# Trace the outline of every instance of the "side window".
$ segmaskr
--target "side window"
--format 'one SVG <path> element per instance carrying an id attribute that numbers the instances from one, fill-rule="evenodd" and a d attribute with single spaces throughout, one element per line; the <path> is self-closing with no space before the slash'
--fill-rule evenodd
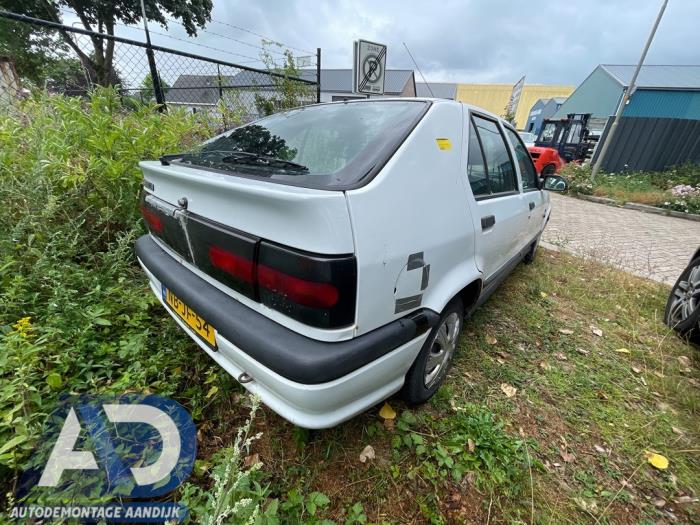
<path id="1" fill-rule="evenodd" d="M 574 143 L 578 143 L 581 130 L 581 123 L 576 123 L 571 126 L 566 141 L 569 144 Z"/>
<path id="2" fill-rule="evenodd" d="M 491 193 L 494 194 L 508 192 L 517 191 L 517 185 L 514 167 L 504 138 L 495 122 L 475 115 L 473 117 L 482 146 L 487 168 L 488 179 Z"/>
<path id="3" fill-rule="evenodd" d="M 537 174 L 529 154 L 519 135 L 508 127 L 505 128 L 511 143 L 514 147 L 516 159 L 518 163 L 523 183 L 523 189 L 526 190 L 538 189 L 537 180 Z"/>
<path id="4" fill-rule="evenodd" d="M 473 123 L 470 118 L 469 123 L 468 166 L 467 165 L 468 179 L 472 189 L 474 196 L 488 195 L 490 192 L 488 183 L 486 166 L 477 134 Z"/>

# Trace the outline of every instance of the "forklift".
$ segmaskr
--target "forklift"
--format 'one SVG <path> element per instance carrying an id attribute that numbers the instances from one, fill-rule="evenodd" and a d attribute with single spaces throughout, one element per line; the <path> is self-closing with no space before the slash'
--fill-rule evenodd
<path id="1" fill-rule="evenodd" d="M 533 146 L 528 148 L 538 173 L 543 176 L 549 175 L 559 172 L 562 166 L 569 162 L 582 162 L 591 158 L 599 137 L 591 132 L 589 125 L 591 114 L 572 114 L 567 115 L 566 119 L 546 119 Z"/>

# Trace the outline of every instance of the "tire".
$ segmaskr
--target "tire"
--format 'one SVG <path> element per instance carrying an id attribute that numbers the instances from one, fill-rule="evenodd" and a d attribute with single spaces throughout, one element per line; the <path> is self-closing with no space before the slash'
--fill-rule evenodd
<path id="1" fill-rule="evenodd" d="M 700 288 L 700 256 L 689 263 L 674 285 L 666 305 L 664 320 L 666 324 L 682 336 L 700 343 Z"/>
<path id="2" fill-rule="evenodd" d="M 455 298 L 444 309 L 436 326 L 432 329 L 421 350 L 406 376 L 405 382 L 401 395 L 406 402 L 413 405 L 424 403 L 433 396 L 443 382 L 451 363 L 458 342 L 459 334 L 463 324 L 464 312 L 462 303 L 459 298 Z"/>
<path id="3" fill-rule="evenodd" d="M 547 164 L 543 169 L 541 175 L 542 176 L 544 177 L 550 175 L 554 175 L 556 172 L 556 166 L 553 164 Z"/>

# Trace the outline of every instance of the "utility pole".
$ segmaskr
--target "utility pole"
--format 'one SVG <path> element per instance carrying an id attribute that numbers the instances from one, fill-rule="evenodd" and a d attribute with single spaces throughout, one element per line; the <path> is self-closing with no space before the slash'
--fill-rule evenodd
<path id="1" fill-rule="evenodd" d="M 668 3 L 668 0 L 664 0 L 647 40 L 639 61 L 633 75 L 628 87 L 624 92 L 615 114 L 612 118 L 613 120 L 603 144 L 599 145 L 600 151 L 592 168 L 591 180 L 594 180 L 600 170 L 609 146 L 616 133 L 618 122 L 625 107 L 628 101 L 634 92 L 638 75 L 643 64 L 658 27 Z"/>
<path id="2" fill-rule="evenodd" d="M 154 94 L 158 107 L 159 111 L 164 112 L 166 108 L 160 80 L 157 70 L 154 56 L 151 44 L 150 35 L 148 30 L 146 12 L 144 0 L 140 0 L 145 34 L 147 46 L 146 50 L 152 82 L 154 90 Z"/>
<path id="3" fill-rule="evenodd" d="M 316 103 L 321 103 L 321 48 L 317 48 L 316 61 L 316 75 L 317 79 L 316 86 Z"/>

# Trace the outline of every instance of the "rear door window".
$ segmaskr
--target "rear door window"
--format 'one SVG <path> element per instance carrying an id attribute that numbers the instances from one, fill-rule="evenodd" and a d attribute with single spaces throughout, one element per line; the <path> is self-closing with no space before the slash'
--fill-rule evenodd
<path id="1" fill-rule="evenodd" d="M 496 122 L 473 114 L 473 125 L 470 130 L 475 129 L 478 136 L 486 167 L 489 191 L 493 195 L 518 191 L 515 169 L 505 140 Z"/>
<path id="2" fill-rule="evenodd" d="M 518 163 L 522 180 L 524 191 L 538 189 L 537 180 L 537 175 L 531 158 L 527 150 L 518 133 L 507 127 L 505 128 L 515 151 L 516 159 Z"/>
<path id="3" fill-rule="evenodd" d="M 472 189 L 473 194 L 476 196 L 486 195 L 490 194 L 490 190 L 488 182 L 487 170 L 480 144 L 473 122 L 470 119 L 469 124 L 470 128 L 468 150 L 468 179 Z"/>
<path id="4" fill-rule="evenodd" d="M 170 160 L 183 164 L 212 169 L 229 173 L 318 188 L 338 189 L 355 185 L 367 177 L 374 167 L 379 166 L 390 157 L 430 106 L 425 101 L 364 101 L 310 106 L 279 113 L 237 128 L 205 143 L 193 151 L 180 155 L 169 156 Z"/>

